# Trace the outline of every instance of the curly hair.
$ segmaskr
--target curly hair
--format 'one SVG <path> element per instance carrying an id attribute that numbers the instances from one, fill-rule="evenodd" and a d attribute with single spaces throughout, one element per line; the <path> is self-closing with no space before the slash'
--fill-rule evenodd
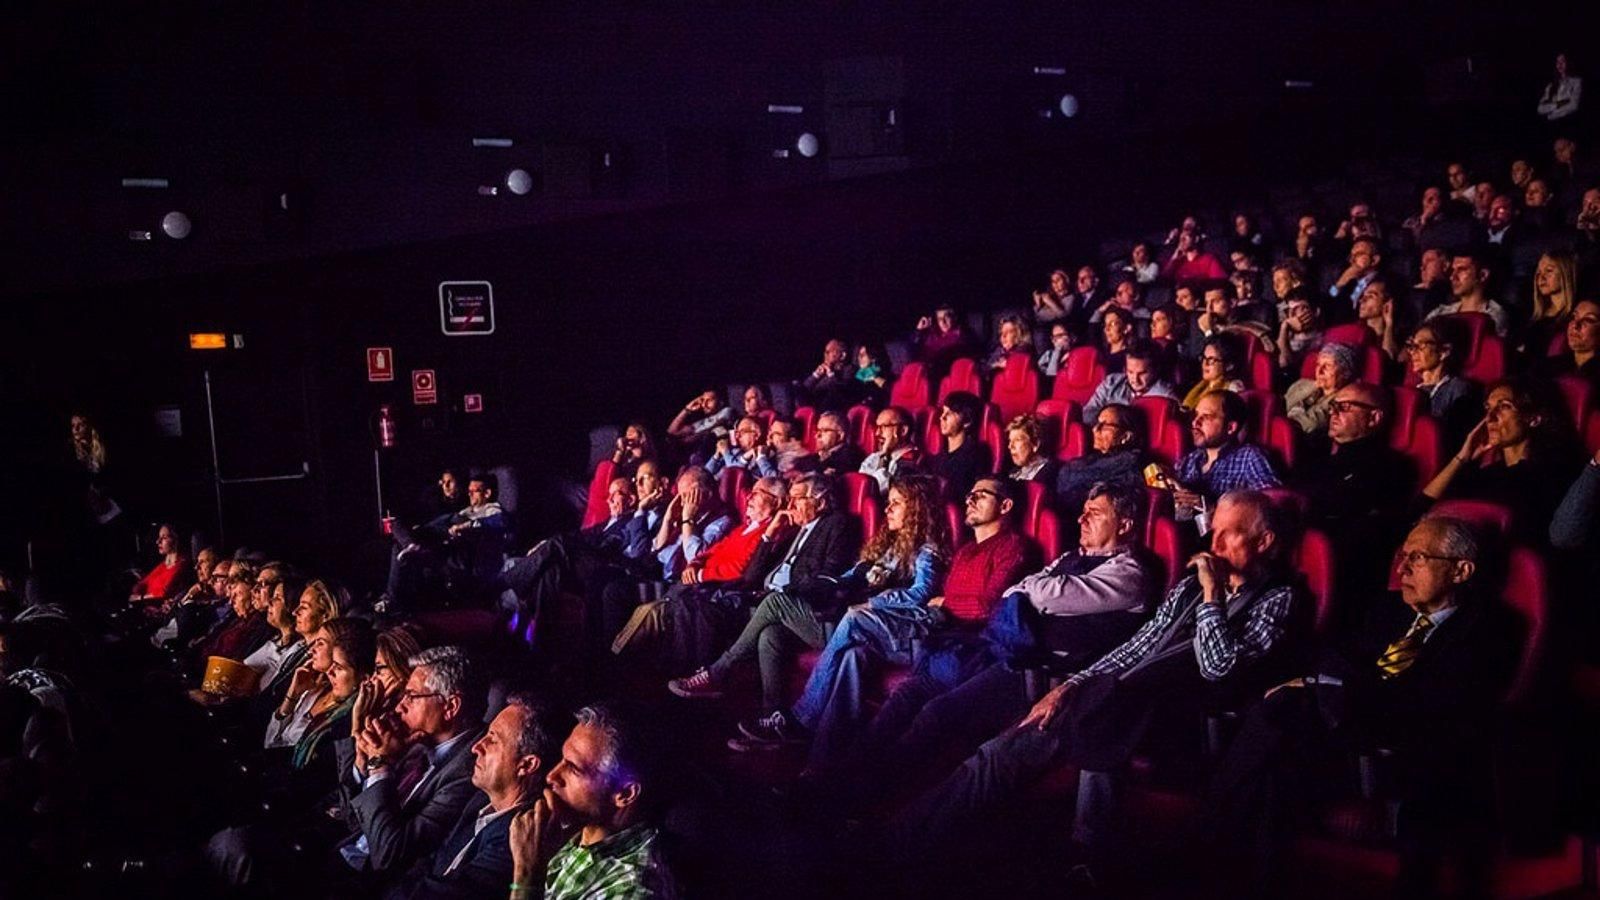
<path id="1" fill-rule="evenodd" d="M 895 562 L 895 574 L 903 576 L 909 573 L 919 548 L 931 542 L 942 554 L 949 547 L 948 529 L 937 481 L 929 475 L 905 474 L 891 478 L 889 492 L 899 492 L 906 505 L 904 527 L 896 531 L 884 527 L 863 548 L 860 560 L 875 563 L 891 554 Z"/>

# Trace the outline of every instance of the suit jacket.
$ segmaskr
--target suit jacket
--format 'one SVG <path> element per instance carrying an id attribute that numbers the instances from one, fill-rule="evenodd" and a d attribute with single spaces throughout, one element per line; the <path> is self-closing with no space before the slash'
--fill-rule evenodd
<path id="1" fill-rule="evenodd" d="M 818 519 L 810 535 L 791 565 L 789 583 L 783 593 L 810 602 L 821 603 L 831 600 L 839 576 L 853 564 L 862 544 L 856 518 L 839 510 L 829 510 Z M 737 586 L 744 589 L 759 590 L 768 575 L 784 561 L 798 536 L 797 532 L 788 539 L 762 543 Z"/>
<path id="2" fill-rule="evenodd" d="M 461 900 L 465 898 L 497 896 L 502 893 L 513 873 L 513 861 L 509 847 L 509 826 L 516 814 L 528 806 L 522 805 L 488 823 L 481 832 L 474 833 L 477 816 L 488 803 L 488 797 L 480 791 L 473 795 L 443 843 L 431 857 L 419 860 L 404 877 L 385 896 L 385 900 Z M 445 872 L 464 847 L 468 853 L 453 871 Z"/>
<path id="3" fill-rule="evenodd" d="M 817 462 L 821 471 L 832 477 L 837 477 L 844 473 L 858 471 L 865 455 L 861 449 L 853 442 L 848 442 L 838 447 L 825 461 L 819 458 Z"/>
<path id="4" fill-rule="evenodd" d="M 399 772 L 392 770 L 389 776 L 364 789 L 354 779 L 351 768 L 354 756 L 353 740 L 346 738 L 338 744 L 340 783 L 349 815 L 356 830 L 345 843 L 353 842 L 365 833 L 368 845 L 368 869 L 380 872 L 402 872 L 414 861 L 434 851 L 475 792 L 470 779 L 475 758 L 470 749 L 479 733 L 470 732 L 461 737 L 407 797 L 398 795 Z"/>

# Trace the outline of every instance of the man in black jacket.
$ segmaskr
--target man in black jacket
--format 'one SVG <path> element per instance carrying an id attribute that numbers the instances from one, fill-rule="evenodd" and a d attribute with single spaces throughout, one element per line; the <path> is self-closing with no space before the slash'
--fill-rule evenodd
<path id="1" fill-rule="evenodd" d="M 511 879 L 513 863 L 508 844 L 509 826 L 515 814 L 537 801 L 550 768 L 559 760 L 560 738 L 550 731 L 552 711 L 533 695 L 513 692 L 471 750 L 476 758 L 470 780 L 477 791 L 436 853 L 421 860 L 386 894 L 386 900 L 440 900 L 500 895 Z"/>
<path id="2" fill-rule="evenodd" d="M 790 506 L 776 516 L 747 572 L 765 572 L 760 587 L 766 592 L 740 636 L 717 660 L 686 678 L 674 679 L 667 686 L 677 695 L 688 698 L 720 698 L 722 684 L 734 666 L 758 655 L 766 708 L 776 708 L 784 702 L 784 664 L 791 649 L 798 643 L 820 650 L 828 637 L 822 615 L 830 611 L 839 576 L 853 563 L 861 543 L 856 519 L 835 508 L 832 481 L 816 473 L 793 482 L 790 489 Z M 785 526 L 796 528 L 789 539 Z"/>
<path id="3" fill-rule="evenodd" d="M 1481 552 L 1470 528 L 1457 520 L 1433 518 L 1421 521 L 1408 535 L 1398 557 L 1400 596 L 1373 604 L 1365 623 L 1348 643 L 1324 653 L 1313 673 L 1274 687 L 1251 711 L 1208 791 L 1206 831 L 1224 846 L 1216 862 L 1248 856 L 1251 865 L 1218 869 L 1248 875 L 1270 890 L 1293 785 L 1328 783 L 1306 769 L 1333 750 L 1341 755 L 1356 747 L 1392 750 L 1393 783 L 1400 805 L 1398 838 L 1401 860 L 1397 896 L 1428 896 L 1443 848 L 1454 846 L 1460 853 L 1460 872 L 1468 882 L 1482 875 L 1492 806 L 1489 738 L 1495 708 L 1515 663 L 1518 632 L 1502 607 L 1470 590 Z"/>

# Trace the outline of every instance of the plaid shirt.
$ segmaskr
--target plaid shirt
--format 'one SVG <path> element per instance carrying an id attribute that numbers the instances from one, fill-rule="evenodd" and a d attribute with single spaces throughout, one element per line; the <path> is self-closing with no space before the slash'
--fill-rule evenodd
<path id="1" fill-rule="evenodd" d="M 580 846 L 577 835 L 556 853 L 549 864 L 544 893 L 545 900 L 671 900 L 677 896 L 675 884 L 661 856 L 657 829 L 638 823 L 587 847 Z"/>
<path id="2" fill-rule="evenodd" d="M 1173 587 L 1152 618 L 1128 640 L 1084 670 L 1066 679 L 1077 684 L 1095 675 L 1124 673 L 1162 646 L 1170 629 L 1186 627 L 1192 609 L 1194 650 L 1200 673 L 1207 681 L 1219 681 L 1268 654 L 1283 639 L 1289 627 L 1294 606 L 1295 593 L 1291 585 L 1279 579 L 1247 583 L 1214 604 L 1203 603 L 1198 579 L 1190 574 Z M 1226 617 L 1225 606 L 1236 604 L 1241 593 L 1245 600 L 1231 619 Z"/>
<path id="3" fill-rule="evenodd" d="M 1260 448 L 1250 444 L 1232 443 L 1223 448 L 1209 471 L 1204 469 L 1207 452 L 1205 448 L 1196 448 L 1182 458 L 1177 465 L 1176 474 L 1178 481 L 1185 487 L 1214 500 L 1226 493 L 1237 490 L 1257 490 L 1279 486 L 1280 482 L 1272 469 L 1270 462 Z"/>

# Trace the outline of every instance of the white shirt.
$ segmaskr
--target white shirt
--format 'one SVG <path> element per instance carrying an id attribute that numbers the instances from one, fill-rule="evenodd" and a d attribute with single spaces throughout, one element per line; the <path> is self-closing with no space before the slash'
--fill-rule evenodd
<path id="1" fill-rule="evenodd" d="M 243 664 L 253 669 L 259 674 L 258 684 L 264 686 L 271 683 L 281 670 L 285 661 L 294 655 L 300 643 L 298 637 L 281 647 L 276 639 L 271 639 L 243 660 Z"/>

